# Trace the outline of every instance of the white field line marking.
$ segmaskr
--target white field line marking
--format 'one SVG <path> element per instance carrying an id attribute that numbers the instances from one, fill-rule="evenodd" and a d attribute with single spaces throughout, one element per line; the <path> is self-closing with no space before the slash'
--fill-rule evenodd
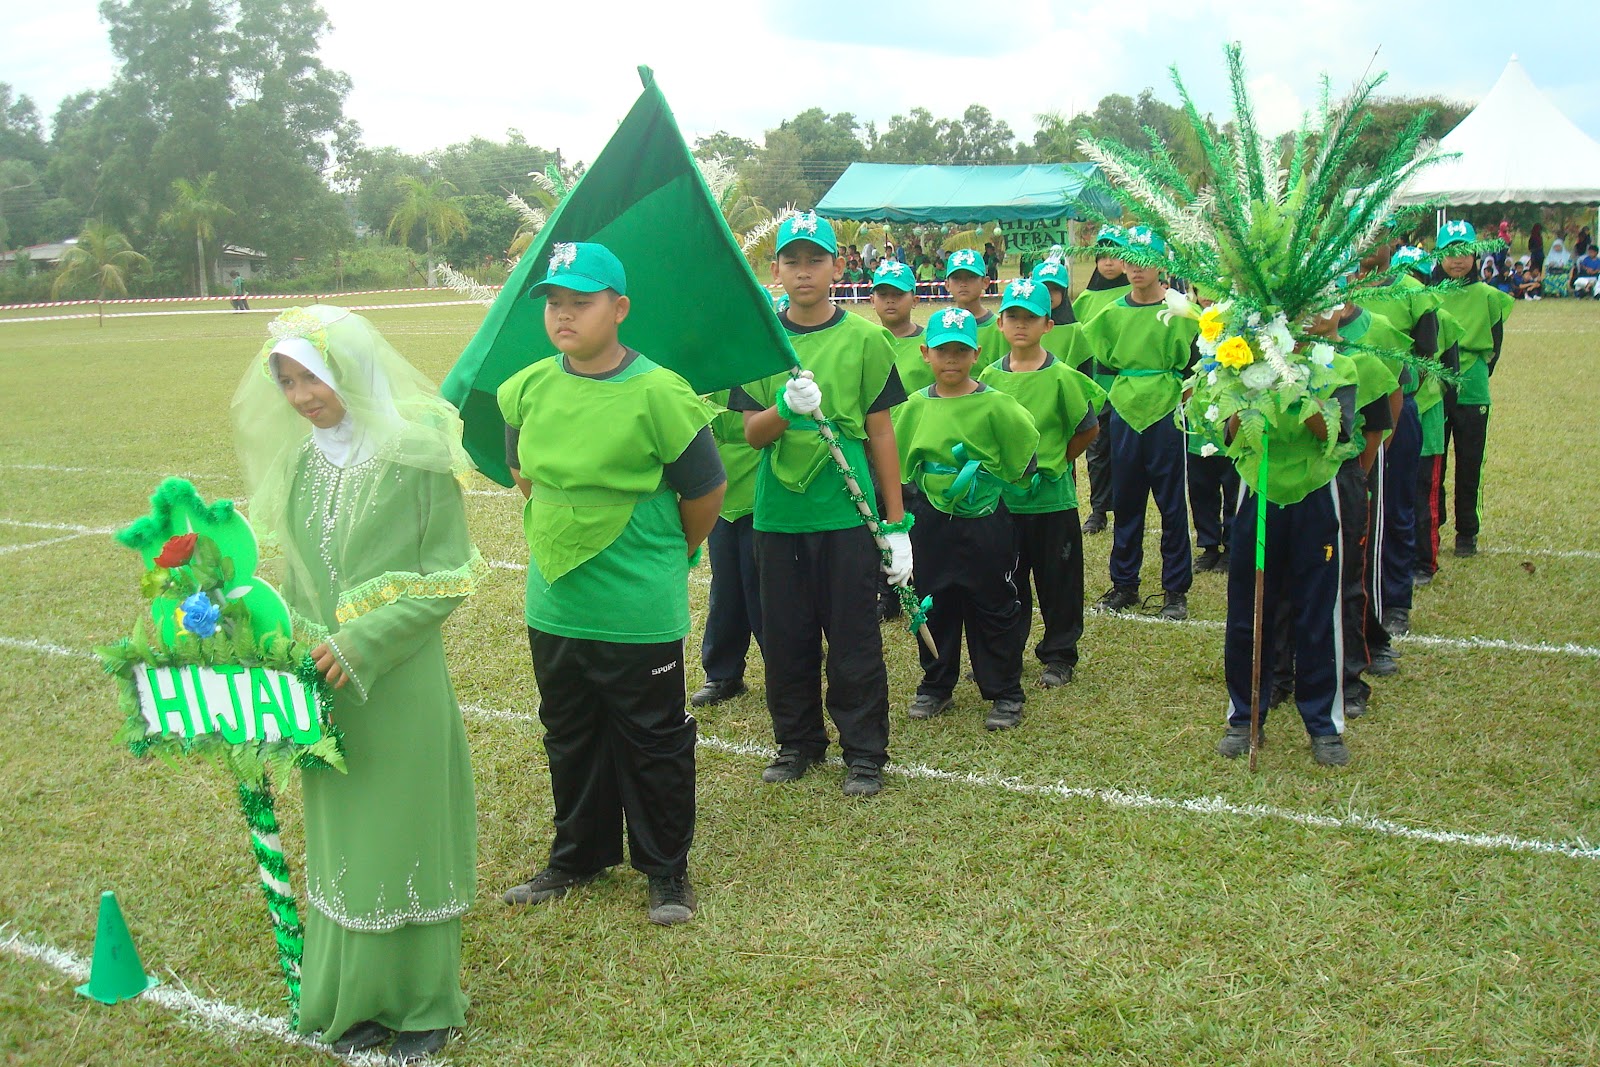
<path id="1" fill-rule="evenodd" d="M 234 477 L 233 475 L 187 472 L 166 472 L 132 468 L 110 467 L 83 467 L 46 464 L 29 464 L 7 463 L 0 465 L 0 469 L 27 471 L 40 471 L 54 473 L 103 475 L 112 474 L 122 474 L 153 478 L 179 477 L 190 480 L 220 480 Z"/>
<path id="2" fill-rule="evenodd" d="M 1485 547 L 1478 550 L 1482 553 L 1513 556 L 1531 556 L 1553 558 L 1586 559 L 1600 560 L 1600 550 L 1564 550 L 1537 548 L 1497 547 Z"/>
<path id="3" fill-rule="evenodd" d="M 1228 815 L 1253 819 L 1271 819 L 1319 829 L 1352 829 L 1429 843 L 1559 855 L 1586 860 L 1600 860 L 1600 849 L 1581 840 L 1573 843 L 1521 838 L 1507 834 L 1490 834 L 1427 830 L 1386 819 L 1354 812 L 1341 816 L 1325 815 L 1265 805 L 1233 803 L 1221 797 L 1166 797 L 1106 788 L 1070 786 L 1062 782 L 1033 783 L 1017 778 L 948 771 L 926 765 L 891 762 L 884 769 L 888 773 L 905 778 L 1000 789 L 1024 795 L 1095 801 L 1115 807 L 1137 810 L 1182 811 L 1205 815 Z M 697 745 L 733 755 L 771 758 L 772 746 L 727 739 L 701 733 Z M 488 707 L 480 704 L 464 704 L 461 711 L 478 719 L 539 725 L 538 715 Z M 836 757 L 827 762 L 842 765 Z"/>
<path id="4" fill-rule="evenodd" d="M 82 652 L 51 643 L 37 640 L 21 639 L 0 636 L 0 647 L 64 657 L 94 658 L 92 653 Z"/>
<path id="5" fill-rule="evenodd" d="M 91 535 L 86 533 L 73 533 L 40 541 L 0 546 L 0 555 L 4 555 L 74 541 Z"/>
<path id="6" fill-rule="evenodd" d="M 288 1045 L 306 1048 L 353 1065 L 375 1065 L 386 1062 L 381 1054 L 367 1053 L 338 1056 L 328 1046 L 291 1031 L 285 1018 L 276 1018 L 220 1001 L 201 997 L 186 989 L 164 984 L 141 994 L 139 1000 L 152 1002 L 180 1016 L 186 1024 L 214 1033 L 232 1045 L 240 1032 L 272 1038 Z M 90 961 L 70 952 L 14 934 L 0 943 L 0 949 L 14 956 L 42 963 L 76 983 L 88 982 L 91 971 Z"/>
<path id="7" fill-rule="evenodd" d="M 0 519 L 0 525 L 31 529 L 35 529 L 70 532 L 83 535 L 94 534 L 107 534 L 114 533 L 118 527 L 91 527 L 75 524 L 50 523 L 19 520 Z"/>

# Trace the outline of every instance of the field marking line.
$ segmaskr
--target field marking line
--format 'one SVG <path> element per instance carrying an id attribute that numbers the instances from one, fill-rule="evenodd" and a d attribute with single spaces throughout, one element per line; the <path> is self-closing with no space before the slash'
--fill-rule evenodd
<path id="1" fill-rule="evenodd" d="M 0 556 L 54 545 L 78 540 L 91 535 L 87 532 L 82 533 L 72 533 L 40 541 L 0 546 Z"/>
<path id="2" fill-rule="evenodd" d="M 163 984 L 141 994 L 137 999 L 153 1003 L 178 1015 L 185 1024 L 220 1035 L 231 1045 L 233 1035 L 243 1032 L 275 1039 L 287 1045 L 305 1048 L 357 1067 L 382 1064 L 386 1060 L 382 1054 L 364 1053 L 340 1056 L 328 1046 L 290 1030 L 286 1019 L 268 1016 L 254 1010 L 199 996 L 186 988 Z M 0 942 L 0 950 L 18 958 L 42 963 L 76 983 L 88 982 L 92 962 L 74 953 L 14 933 Z M 0 924 L 0 937 L 6 928 Z"/>
<path id="3" fill-rule="evenodd" d="M 1514 556 L 1529 556 L 1553 558 L 1600 560 L 1600 550 L 1564 550 L 1537 548 L 1498 547 L 1481 547 L 1478 552 L 1488 554 Z"/>
<path id="4" fill-rule="evenodd" d="M 70 532 L 81 535 L 100 534 L 112 534 L 119 528 L 115 526 L 105 527 L 91 527 L 75 524 L 53 523 L 20 520 L 0 519 L 0 525 L 30 529 Z"/>

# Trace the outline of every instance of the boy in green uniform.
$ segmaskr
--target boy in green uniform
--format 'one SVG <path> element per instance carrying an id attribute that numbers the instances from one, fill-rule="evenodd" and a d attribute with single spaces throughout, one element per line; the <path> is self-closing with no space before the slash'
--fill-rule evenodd
<path id="1" fill-rule="evenodd" d="M 887 258 L 881 261 L 873 276 L 872 303 L 881 325 L 890 332 L 896 367 L 903 388 L 909 393 L 932 383 L 932 375 L 921 355 L 924 328 L 913 320 L 912 313 L 918 301 L 913 274 L 903 262 Z M 895 589 L 885 580 L 879 583 L 878 614 L 880 622 L 899 617 L 903 612 Z M 891 421 L 895 422 L 903 409 L 902 405 L 891 410 Z"/>
<path id="2" fill-rule="evenodd" d="M 946 291 L 956 306 L 972 314 L 977 325 L 980 348 L 979 367 L 986 366 L 1004 355 L 1005 343 L 999 327 L 998 316 L 984 308 L 983 301 L 990 280 L 986 273 L 986 262 L 978 252 L 970 249 L 961 249 L 950 253 L 946 261 L 944 280 Z"/>
<path id="3" fill-rule="evenodd" d="M 1011 351 L 980 374 L 980 383 L 1016 398 L 1032 417 L 1039 436 L 1037 471 L 1023 487 L 1003 487 L 1003 500 L 1012 517 L 1017 547 L 1016 582 L 1025 614 L 1032 616 L 1032 586 L 1036 586 L 1045 631 L 1034 652 L 1043 665 L 1038 685 L 1051 689 L 1071 682 L 1078 660 L 1078 643 L 1084 630 L 1084 566 L 1073 462 L 1099 433 L 1097 412 L 1105 395 L 1094 382 L 1070 366 L 1047 342 L 1058 332 L 1078 330 L 1076 324 L 1056 325 L 1044 296 L 1057 300 L 1054 282 L 1011 282 L 1002 304 L 1001 319 Z M 1035 279 L 1053 263 L 1036 267 Z"/>
<path id="4" fill-rule="evenodd" d="M 889 409 L 904 400 L 889 332 L 830 303 L 829 287 L 839 268 L 836 239 L 827 220 L 808 212 L 786 218 L 778 228 L 774 274 L 791 301 L 780 319 L 806 372 L 797 376 L 779 375 L 731 391 L 729 407 L 744 413 L 746 440 L 764 453 L 755 489 L 754 544 L 761 591 L 767 703 L 779 752 L 762 774 L 769 784 L 797 780 L 824 757 L 828 745 L 821 687 L 823 637 L 828 641 L 826 706 L 838 731 L 848 770 L 843 789 L 847 795 L 869 796 L 880 791 L 888 741 L 888 689 L 875 606 L 879 567 L 897 584 L 910 580 L 912 555 L 901 502 L 898 455 Z M 815 426 L 819 411 L 828 417 L 861 491 L 871 503 L 876 484 L 892 558 L 885 564 Z"/>
<path id="5" fill-rule="evenodd" d="M 909 710 L 910 717 L 924 720 L 948 708 L 959 673 L 963 630 L 974 677 L 983 698 L 992 703 L 984 725 L 992 731 L 1019 725 L 1026 699 L 1021 685 L 1022 657 L 1032 619 L 1015 586 L 1016 552 L 1011 519 L 1001 500 L 1002 488 L 1026 477 L 1033 469 L 1038 433 L 1028 412 L 1010 396 L 971 379 L 980 355 L 976 321 L 969 311 L 953 308 L 937 313 L 930 322 L 923 353 L 935 377 L 934 383 L 908 397 L 900 417 L 901 433 L 897 435 L 901 465 L 921 492 L 915 497 L 912 541 L 923 563 L 920 589 L 934 598 L 926 621 L 939 655 L 918 646 L 924 674 Z"/>
<path id="6" fill-rule="evenodd" d="M 1186 594 L 1192 582 L 1192 561 L 1189 548 L 1185 466 L 1186 442 L 1172 415 L 1182 399 L 1182 382 L 1196 353 L 1197 324 L 1194 319 L 1173 317 L 1170 323 L 1162 320 L 1166 289 L 1156 267 L 1126 266 L 1130 289 L 1083 326 L 1084 336 L 1097 361 L 1116 374 L 1110 391 L 1114 538 L 1109 564 L 1112 587 L 1099 601 L 1100 610 L 1120 612 L 1138 606 L 1146 507 L 1153 494 L 1162 520 L 1162 618 L 1178 621 L 1188 618 Z M 1136 243 L 1160 254 L 1166 251 L 1165 241 L 1145 227 L 1133 227 L 1125 236 L 1130 248 Z"/>
<path id="7" fill-rule="evenodd" d="M 1417 393 L 1421 445 L 1417 484 L 1417 550 L 1413 576 L 1413 587 L 1430 585 L 1438 569 L 1439 535 L 1445 505 L 1443 485 L 1446 424 L 1445 385 L 1433 375 L 1426 375 Z M 1440 362 L 1453 371 L 1459 371 L 1460 350 L 1459 343 L 1464 332 L 1455 317 L 1442 307 L 1436 313 L 1439 326 L 1438 342 Z"/>
<path id="8" fill-rule="evenodd" d="M 632 865 L 649 877 L 649 919 L 663 925 L 688 921 L 696 905 L 686 866 L 695 822 L 695 724 L 686 709 L 682 641 L 688 631 L 687 575 L 689 557 L 714 527 L 726 481 L 708 425 L 712 412 L 681 377 L 619 343 L 618 328 L 629 312 L 623 265 L 601 244 L 555 244 L 547 275 L 528 292 L 545 298 L 545 329 L 560 355 L 540 360 L 506 381 L 496 394 L 507 428 L 507 461 L 525 498 L 524 527 L 530 547 L 526 616 L 551 778 L 555 832 L 547 866 L 505 894 L 507 904 L 530 904 L 556 898 L 622 861 L 624 822 Z"/>
<path id="9" fill-rule="evenodd" d="M 706 682 L 689 699 L 693 707 L 711 707 L 746 692 L 746 660 L 752 636 L 759 648 L 762 639 L 759 586 L 753 551 L 754 484 L 761 454 L 749 446 L 744 436 L 742 414 L 727 409 L 729 393 L 726 389 L 707 398 L 715 415 L 710 426 L 728 480 L 719 517 L 706 542 L 711 572 L 705 628 L 701 648 L 701 660 Z"/>
<path id="10" fill-rule="evenodd" d="M 1095 268 L 1085 288 L 1073 302 L 1073 312 L 1078 323 L 1087 324 L 1107 306 L 1125 294 L 1129 284 L 1123 262 L 1115 256 L 1115 250 L 1127 243 L 1124 231 L 1117 227 L 1105 226 L 1097 234 L 1095 246 L 1105 252 L 1095 257 Z M 1111 408 L 1106 402 L 1098 411 L 1100 432 L 1091 444 L 1085 456 L 1090 486 L 1090 513 L 1083 523 L 1083 532 L 1093 536 L 1107 527 L 1107 517 L 1112 508 L 1112 483 L 1109 421 Z M 1095 362 L 1086 370 L 1103 391 L 1108 393 L 1114 380 L 1113 374 Z"/>
<path id="11" fill-rule="evenodd" d="M 1049 298 L 1049 310 L 1047 316 L 1053 327 L 1041 339 L 1043 349 L 1070 368 L 1076 369 L 1091 360 L 1088 347 L 1082 336 L 1081 326 L 1074 312 L 1074 306 L 1070 296 L 1070 272 L 1067 264 L 1057 257 L 1048 257 L 1036 266 L 1028 276 L 1034 283 L 1044 286 Z M 1002 321 L 1002 336 L 1010 337 Z"/>
<path id="12" fill-rule="evenodd" d="M 1461 386 L 1446 393 L 1447 453 L 1452 441 L 1456 452 L 1454 525 L 1456 557 L 1475 556 L 1481 521 L 1481 482 L 1491 400 L 1489 382 L 1502 348 L 1504 323 L 1514 307 L 1514 297 L 1477 279 L 1476 233 L 1470 222 L 1452 221 L 1439 230 L 1434 252 L 1441 262 L 1435 273 L 1435 283 L 1447 279 L 1459 283 L 1458 287 L 1440 290 L 1440 304 L 1457 320 L 1463 331 L 1460 346 Z"/>

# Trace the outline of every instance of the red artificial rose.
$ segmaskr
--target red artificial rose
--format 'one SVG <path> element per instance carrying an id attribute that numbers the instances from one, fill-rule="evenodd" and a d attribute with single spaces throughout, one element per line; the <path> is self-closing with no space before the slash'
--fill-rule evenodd
<path id="1" fill-rule="evenodd" d="M 154 566 L 166 568 L 178 567 L 188 562 L 194 554 L 198 537 L 196 532 L 170 538 L 154 561 Z"/>

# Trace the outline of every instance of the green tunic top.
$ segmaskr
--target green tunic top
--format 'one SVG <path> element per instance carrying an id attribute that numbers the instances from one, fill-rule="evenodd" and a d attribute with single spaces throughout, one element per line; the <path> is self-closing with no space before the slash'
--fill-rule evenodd
<path id="1" fill-rule="evenodd" d="M 900 415 L 905 434 L 896 433 L 902 468 L 936 509 L 962 518 L 991 515 L 999 505 L 1003 486 L 1021 482 L 1038 445 L 1039 434 L 1028 411 L 1009 394 L 980 384 L 975 392 L 955 397 L 939 397 L 931 386 L 909 396 Z"/>
<path id="2" fill-rule="evenodd" d="M 1081 322 L 1055 324 L 1042 338 L 1040 344 L 1044 349 L 1069 368 L 1080 369 L 1091 359 L 1091 354 L 1087 341 L 1083 338 Z M 1103 395 L 1107 387 L 1102 387 L 1100 391 Z"/>
<path id="3" fill-rule="evenodd" d="M 1006 488 L 1003 493 L 1008 510 L 1023 515 L 1075 509 L 1078 505 L 1073 467 L 1066 459 L 1067 444 L 1088 418 L 1094 417 L 1106 395 L 1092 380 L 1052 355 L 1035 371 L 1012 371 L 1009 356 L 985 369 L 979 379 L 985 385 L 1014 397 L 1029 413 L 1039 434 L 1037 471 L 1024 487 Z M 1058 326 L 1046 338 L 1063 328 Z"/>
<path id="4" fill-rule="evenodd" d="M 1416 395 L 1422 438 L 1421 456 L 1435 456 L 1443 454 L 1445 439 L 1445 410 L 1443 404 L 1443 386 L 1438 378 L 1430 374 L 1426 376 Z M 1441 358 L 1459 343 L 1463 332 L 1459 322 L 1449 311 L 1441 307 L 1437 312 L 1438 324 L 1438 347 Z"/>
<path id="5" fill-rule="evenodd" d="M 733 522 L 753 513 L 755 480 L 761 461 L 761 453 L 749 445 L 745 436 L 743 416 L 740 412 L 728 410 L 729 390 L 722 390 L 707 398 L 714 414 L 710 427 L 727 477 L 726 487 L 720 517 L 726 521 Z"/>
<path id="6" fill-rule="evenodd" d="M 1294 418 L 1282 418 L 1278 428 L 1272 430 L 1268 450 L 1267 500 L 1281 506 L 1293 505 L 1332 480 L 1349 452 L 1347 448 L 1330 456 L 1311 430 Z M 1350 359 L 1342 355 L 1334 355 L 1333 370 L 1337 376 L 1331 391 L 1347 386 L 1358 386 L 1359 370 Z M 1255 491 L 1260 492 L 1260 454 L 1252 453 L 1236 459 L 1236 465 L 1243 480 Z"/>
<path id="7" fill-rule="evenodd" d="M 838 432 L 838 442 L 869 505 L 873 507 L 874 485 L 865 450 L 867 411 L 884 391 L 896 362 L 892 336 L 886 329 L 860 316 L 844 313 L 821 329 L 790 329 L 790 339 L 801 365 L 812 373 L 822 392 L 823 411 Z M 756 479 L 754 529 L 767 532 L 815 532 L 852 528 L 863 521 L 813 421 L 796 418 L 773 444 L 762 450 L 762 463 Z M 790 375 L 781 374 L 743 386 L 743 391 L 761 408 L 773 406 Z"/>
<path id="8" fill-rule="evenodd" d="M 475 894 L 476 828 L 473 783 L 465 732 L 446 668 L 441 625 L 475 585 L 483 567 L 469 540 L 461 491 L 452 476 L 374 460 L 343 469 L 334 467 L 309 443 L 299 457 L 286 533 L 305 569 L 287 573 L 283 593 L 310 640 L 327 639 L 351 681 L 334 694 L 333 720 L 342 732 L 348 774 L 313 769 L 303 772 L 307 895 L 312 908 L 343 929 L 370 934 L 453 920 L 469 908 Z"/>
<path id="9" fill-rule="evenodd" d="M 1439 291 L 1441 308 L 1455 317 L 1462 331 L 1460 341 L 1460 369 L 1463 379 L 1457 394 L 1458 403 L 1477 406 L 1487 406 L 1491 404 L 1488 365 L 1494 354 L 1493 327 L 1505 321 L 1514 307 L 1515 301 L 1510 295 L 1483 282 L 1473 282 L 1464 286 Z"/>
<path id="10" fill-rule="evenodd" d="M 1175 317 L 1168 323 L 1157 317 L 1165 304 L 1132 304 L 1125 293 L 1083 326 L 1083 336 L 1096 360 L 1117 374 L 1108 394 L 1112 407 L 1133 430 L 1141 432 L 1163 417 L 1170 416 L 1181 400 L 1183 378 L 1192 356 L 1191 346 L 1198 335 L 1198 323 L 1193 319 Z"/>
<path id="11" fill-rule="evenodd" d="M 562 357 L 541 360 L 504 382 L 497 395 L 506 424 L 520 428 L 519 455 L 522 474 L 534 483 L 523 517 L 530 551 L 525 615 L 529 627 L 561 636 L 626 643 L 654 643 L 679 639 L 688 633 L 687 545 L 675 496 L 664 483 L 664 466 L 679 458 L 701 428 L 709 424 L 714 412 L 681 377 L 640 355 L 613 377 L 593 378 L 569 372 Z"/>
<path id="12" fill-rule="evenodd" d="M 1010 347 L 1001 330 L 999 314 L 992 312 L 986 312 L 987 317 L 978 317 L 978 338 L 980 349 L 977 370 L 993 364 L 1010 351 Z"/>
<path id="13" fill-rule="evenodd" d="M 1432 358 L 1438 353 L 1431 351 L 1418 351 L 1411 334 L 1418 321 L 1431 312 L 1437 312 L 1439 304 L 1438 295 L 1408 273 L 1386 288 L 1377 290 L 1358 290 L 1354 298 L 1354 302 L 1384 320 L 1397 331 L 1405 336 L 1404 349 L 1420 357 Z M 1421 383 L 1416 372 L 1404 373 L 1391 361 L 1386 361 L 1401 380 L 1406 394 L 1414 394 Z"/>
<path id="14" fill-rule="evenodd" d="M 1121 284 L 1101 289 L 1084 289 L 1073 301 L 1074 316 L 1080 325 L 1085 325 L 1111 304 L 1128 292 L 1130 285 L 1124 280 Z M 1116 377 L 1102 368 L 1094 367 L 1090 370 L 1096 383 L 1105 391 L 1109 392 Z"/>

